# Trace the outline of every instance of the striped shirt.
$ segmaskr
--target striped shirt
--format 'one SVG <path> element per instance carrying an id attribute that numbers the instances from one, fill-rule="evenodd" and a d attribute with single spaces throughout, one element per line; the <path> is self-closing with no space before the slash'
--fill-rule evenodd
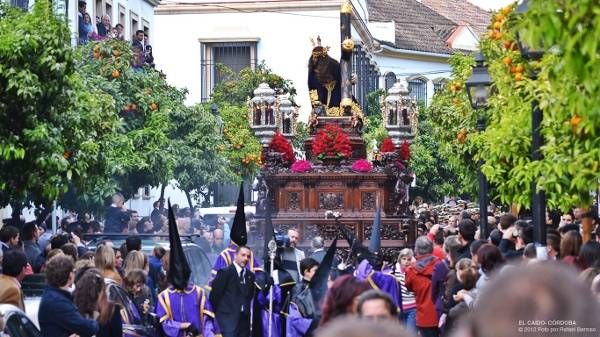
<path id="1" fill-rule="evenodd" d="M 396 263 L 393 274 L 401 285 L 402 303 L 402 311 L 411 309 L 416 308 L 416 303 L 415 294 L 407 289 L 405 285 L 405 274 L 402 270 L 399 263 Z"/>

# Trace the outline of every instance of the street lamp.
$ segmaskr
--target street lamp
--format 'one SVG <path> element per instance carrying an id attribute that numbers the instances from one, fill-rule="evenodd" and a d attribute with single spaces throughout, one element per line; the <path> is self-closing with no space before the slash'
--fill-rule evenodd
<path id="1" fill-rule="evenodd" d="M 215 118 L 215 122 L 220 134 L 224 133 L 223 132 L 223 121 L 221 117 L 219 116 L 218 111 L 218 106 L 217 104 L 213 102 L 210 109 L 212 114 Z"/>
<path id="2" fill-rule="evenodd" d="M 472 75 L 466 80 L 465 85 L 469 99 L 473 108 L 478 109 L 487 108 L 487 101 L 490 94 L 491 80 L 487 69 L 484 64 L 484 57 L 480 52 L 475 55 L 476 66 L 473 69 Z"/>
<path id="3" fill-rule="evenodd" d="M 487 70 L 484 64 L 484 57 L 480 52 L 475 55 L 476 66 L 473 69 L 472 74 L 464 84 L 472 106 L 476 110 L 482 110 L 487 108 L 491 85 L 491 79 Z M 488 183 L 486 178 L 482 171 L 483 160 L 479 159 L 478 163 L 479 197 L 480 221 L 480 238 L 485 239 L 489 236 L 488 230 L 487 207 L 488 202 L 487 198 L 488 190 Z M 479 132 L 483 132 L 486 127 L 486 120 L 484 115 L 480 111 L 476 126 L 476 128 Z"/>
<path id="4" fill-rule="evenodd" d="M 546 205 L 545 194 L 543 190 L 537 191 L 537 182 L 535 179 L 532 183 L 533 198 L 532 199 L 532 215 L 534 227 L 534 239 L 541 247 L 546 246 L 546 226 L 545 219 Z M 541 126 L 543 118 L 543 114 L 539 106 L 538 101 L 534 98 L 532 101 L 532 137 L 531 156 L 533 161 L 537 161 L 542 159 L 542 155 L 540 150 L 543 140 L 541 133 Z M 517 34 L 518 44 L 522 57 L 527 60 L 536 61 L 543 57 L 544 51 L 540 49 L 534 49 L 521 40 L 522 34 Z M 524 0 L 517 9 L 516 13 L 522 16 L 527 12 L 529 0 Z M 529 74 L 532 79 L 537 79 L 537 72 L 534 71 Z"/>

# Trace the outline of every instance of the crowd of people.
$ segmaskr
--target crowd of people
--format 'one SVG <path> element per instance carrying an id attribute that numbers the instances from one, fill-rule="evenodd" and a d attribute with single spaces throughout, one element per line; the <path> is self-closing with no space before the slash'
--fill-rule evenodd
<path id="1" fill-rule="evenodd" d="M 127 40 L 124 35 L 125 29 L 121 22 L 112 27 L 111 18 L 108 14 L 104 14 L 100 17 L 96 17 L 94 21 L 87 11 L 87 5 L 85 1 L 78 1 L 78 44 L 83 45 L 93 41 L 97 41 L 107 39 Z M 134 63 L 138 66 L 146 65 L 154 68 L 154 59 L 150 43 L 148 34 L 142 30 L 137 30 L 132 38 L 132 47 L 134 55 Z"/>
<path id="2" fill-rule="evenodd" d="M 301 232 L 293 227 L 276 236 L 277 250 L 272 273 L 269 259 L 262 259 L 254 248 L 247 247 L 249 226 L 243 214 L 235 217 L 231 225 L 220 217 L 211 226 L 191 218 L 188 210 L 171 207 L 172 219 L 158 201 L 151 216 L 140 218 L 137 212 L 124 209 L 122 195 L 115 195 L 102 225 L 86 217 L 79 219 L 68 216 L 62 220 L 60 234 L 44 233 L 44 226 L 33 222 L 18 226 L 6 225 L 0 229 L 0 243 L 3 255 L 0 279 L 0 303 L 11 304 L 25 311 L 20 284 L 28 274 L 44 273 L 47 285 L 39 305 L 38 318 L 42 336 L 124 336 L 124 324 L 134 321 L 147 326 L 159 326 L 157 335 L 176 336 L 232 337 L 257 336 L 459 336 L 513 336 L 533 330 L 536 336 L 569 336 L 574 330 L 578 336 L 597 336 L 600 332 L 600 256 L 600 234 L 583 244 L 579 223 L 583 217 L 592 217 L 598 225 L 596 214 L 563 213 L 555 229 L 548 221 L 548 245 L 543 250 L 533 245 L 531 225 L 509 213 L 491 215 L 489 237 L 479 237 L 478 213 L 454 207 L 456 214 L 444 214 L 434 207 L 419 207 L 420 233 L 413 246 L 402 248 L 392 260 L 386 261 L 382 252 L 365 247 L 350 236 L 346 236 L 350 249 L 349 256 L 336 255 L 335 242 L 328 247 L 320 235 L 310 239 L 310 249 L 301 250 Z M 173 240 L 173 226 L 178 235 L 193 234 L 205 251 L 213 254 L 213 269 L 208 284 L 190 284 L 190 269 L 178 242 Z M 128 235 L 122 247 L 114 247 L 109 239 L 90 249 L 82 239 L 86 234 L 103 231 Z M 171 251 L 156 245 L 152 252 L 143 252 L 139 234 L 169 232 Z M 134 307 L 135 317 L 128 317 L 127 302 L 114 295 L 121 288 Z"/>

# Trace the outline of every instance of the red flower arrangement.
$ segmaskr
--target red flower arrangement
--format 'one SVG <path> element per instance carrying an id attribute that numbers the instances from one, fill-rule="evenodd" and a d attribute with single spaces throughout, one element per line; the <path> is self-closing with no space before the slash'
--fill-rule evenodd
<path id="1" fill-rule="evenodd" d="M 290 170 L 295 173 L 303 173 L 311 170 L 312 169 L 312 165 L 310 161 L 306 160 L 299 160 L 297 161 L 296 161 L 291 165 Z"/>
<path id="2" fill-rule="evenodd" d="M 291 145 L 287 140 L 281 133 L 277 132 L 273 138 L 269 146 L 268 151 L 277 152 L 282 153 L 282 158 L 285 162 L 292 163 L 295 161 L 294 151 Z"/>
<path id="3" fill-rule="evenodd" d="M 404 161 L 409 161 L 410 159 L 410 150 L 409 143 L 405 140 L 401 146 L 400 149 L 400 159 Z"/>
<path id="4" fill-rule="evenodd" d="M 389 137 L 385 138 L 380 147 L 380 152 L 395 152 L 396 150 L 391 138 L 392 137 Z"/>
<path id="5" fill-rule="evenodd" d="M 367 173 L 372 171 L 373 167 L 372 163 L 369 161 L 365 159 L 359 159 L 352 164 L 352 170 L 356 172 Z"/>
<path id="6" fill-rule="evenodd" d="M 350 157 L 352 153 L 352 148 L 347 134 L 337 124 L 326 124 L 325 130 L 321 130 L 314 139 L 312 149 L 315 156 L 319 159 L 332 158 L 341 159 L 345 159 Z"/>

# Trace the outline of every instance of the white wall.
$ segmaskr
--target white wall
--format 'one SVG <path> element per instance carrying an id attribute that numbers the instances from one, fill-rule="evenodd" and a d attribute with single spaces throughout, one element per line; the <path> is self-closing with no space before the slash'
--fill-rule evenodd
<path id="1" fill-rule="evenodd" d="M 392 56 L 388 53 L 382 53 L 375 54 L 375 61 L 378 63 L 381 75 L 380 80 L 380 88 L 385 89 L 385 75 L 390 72 L 396 74 L 397 80 L 406 79 L 417 77 L 427 78 L 427 90 L 428 102 L 432 98 L 434 93 L 432 80 L 451 76 L 451 67 L 447 62 L 447 58 L 440 57 L 399 55 Z"/>
<path id="2" fill-rule="evenodd" d="M 201 65 L 199 39 L 226 39 L 230 41 L 236 38 L 259 38 L 257 46 L 257 61 L 265 60 L 272 71 L 292 81 L 298 92 L 296 102 L 301 105 L 300 119 L 307 121 L 310 109 L 307 85 L 307 65 L 312 47 L 310 39 L 320 35 L 324 45 L 332 46 L 330 55 L 336 59 L 340 57 L 339 42 L 339 11 L 335 11 L 301 11 L 295 15 L 280 13 L 224 13 L 167 15 L 158 13 L 155 17 L 155 45 L 153 50 L 157 67 L 166 73 L 169 83 L 178 87 L 185 87 L 189 90 L 188 103 L 196 103 L 201 101 Z"/>
<path id="3" fill-rule="evenodd" d="M 478 48 L 479 41 L 476 35 L 469 27 L 464 26 L 459 28 L 460 30 L 453 39 L 451 43 L 451 47 L 456 49 L 469 50 L 477 50 Z"/>

